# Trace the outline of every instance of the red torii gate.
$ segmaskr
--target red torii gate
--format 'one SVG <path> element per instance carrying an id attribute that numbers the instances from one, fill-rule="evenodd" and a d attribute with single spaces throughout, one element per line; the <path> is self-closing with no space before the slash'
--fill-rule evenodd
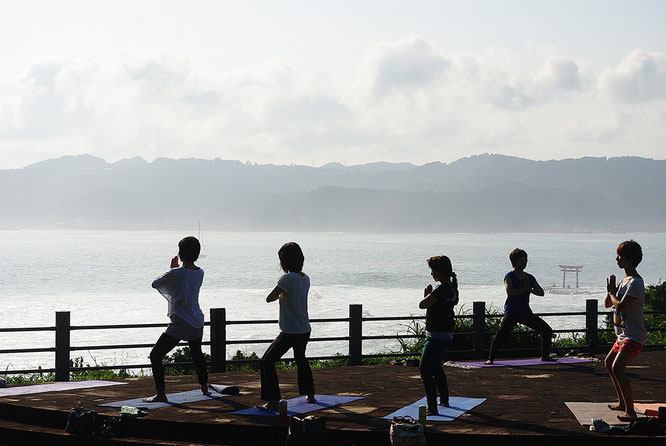
<path id="1" fill-rule="evenodd" d="M 575 272 L 576 274 L 576 288 L 580 287 L 579 286 L 579 273 L 583 266 L 563 265 L 559 265 L 560 268 L 563 273 L 563 288 L 566 287 L 566 272 Z"/>

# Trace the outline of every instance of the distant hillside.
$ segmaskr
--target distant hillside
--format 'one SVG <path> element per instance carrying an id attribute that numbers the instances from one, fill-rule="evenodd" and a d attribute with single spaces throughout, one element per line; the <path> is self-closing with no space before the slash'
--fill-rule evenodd
<path id="1" fill-rule="evenodd" d="M 255 230 L 482 232 L 613 231 L 666 231 L 666 161 L 632 157 L 614 158 L 591 158 L 537 161 L 499 155 L 482 155 L 464 158 L 448 164 L 436 162 L 423 165 L 380 163 L 350 166 L 333 163 L 321 167 L 261 165 L 222 160 L 180 159 L 157 159 L 149 163 L 139 157 L 111 163 L 89 155 L 80 155 L 43 161 L 21 169 L 0 170 L 0 228 L 53 228 L 57 227 L 159 229 L 191 227 L 199 221 L 208 229 Z"/>

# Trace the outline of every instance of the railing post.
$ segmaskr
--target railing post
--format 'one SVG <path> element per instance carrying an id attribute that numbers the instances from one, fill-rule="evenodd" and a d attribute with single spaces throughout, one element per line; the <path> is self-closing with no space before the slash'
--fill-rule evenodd
<path id="1" fill-rule="evenodd" d="M 70 369 L 70 312 L 56 312 L 55 345 L 55 369 L 56 367 L 55 378 L 56 381 L 69 381 Z"/>
<path id="2" fill-rule="evenodd" d="M 211 353 L 211 372 L 215 373 L 222 372 L 226 372 L 226 308 L 210 308 L 210 331 Z"/>
<path id="3" fill-rule="evenodd" d="M 590 354 L 593 355 L 597 353 L 598 347 L 598 301 L 593 299 L 588 299 L 586 302 L 586 332 L 587 346 Z"/>
<path id="4" fill-rule="evenodd" d="M 358 304 L 351 304 L 349 307 L 349 347 L 350 365 L 361 365 L 362 361 L 362 305 Z"/>
<path id="5" fill-rule="evenodd" d="M 473 342 L 474 358 L 484 358 L 486 354 L 485 349 L 485 341 L 486 311 L 485 302 L 482 301 L 478 302 L 473 302 Z"/>

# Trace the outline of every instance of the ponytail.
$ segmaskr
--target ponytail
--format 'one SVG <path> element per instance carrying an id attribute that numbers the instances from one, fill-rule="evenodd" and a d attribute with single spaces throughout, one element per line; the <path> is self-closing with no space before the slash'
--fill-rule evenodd
<path id="1" fill-rule="evenodd" d="M 455 291 L 456 297 L 458 297 L 458 284 L 457 277 L 456 273 L 452 271 L 450 277 L 451 282 L 452 286 Z"/>

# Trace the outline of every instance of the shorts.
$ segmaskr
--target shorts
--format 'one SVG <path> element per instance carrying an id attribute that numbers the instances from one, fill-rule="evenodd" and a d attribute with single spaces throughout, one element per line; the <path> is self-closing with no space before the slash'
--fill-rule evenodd
<path id="1" fill-rule="evenodd" d="M 621 342 L 618 338 L 612 347 L 611 352 L 616 353 L 623 352 L 628 353 L 631 359 L 635 357 L 643 350 L 644 344 L 639 343 L 635 341 L 629 339 L 625 339 Z"/>

